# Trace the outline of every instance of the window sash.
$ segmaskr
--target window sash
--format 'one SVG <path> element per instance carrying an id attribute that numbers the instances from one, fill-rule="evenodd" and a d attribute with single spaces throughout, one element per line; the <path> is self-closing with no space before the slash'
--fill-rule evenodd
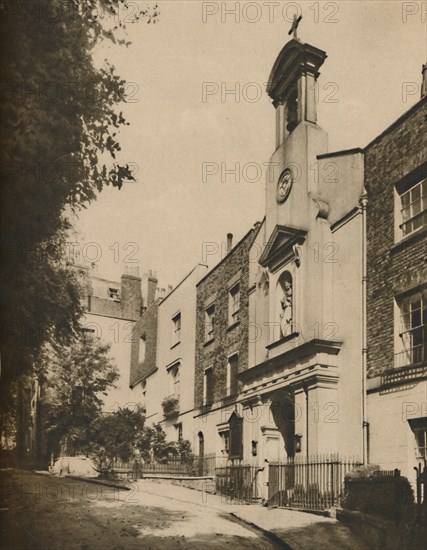
<path id="1" fill-rule="evenodd" d="M 400 226 L 403 236 L 407 235 L 418 229 L 427 225 L 427 178 L 426 178 L 401 195 L 401 212 L 402 222 Z"/>
<path id="2" fill-rule="evenodd" d="M 238 370 L 238 355 L 234 355 L 228 359 L 227 368 L 227 379 L 226 396 L 232 396 L 238 394 L 238 382 L 237 378 Z"/>
<path id="3" fill-rule="evenodd" d="M 424 292 L 419 292 L 405 299 L 400 306 L 401 314 L 400 316 L 401 328 L 400 336 L 403 348 L 400 353 L 396 354 L 397 366 L 407 366 L 422 363 L 427 360 L 427 300 Z"/>
<path id="4" fill-rule="evenodd" d="M 173 342 L 174 344 L 179 342 L 181 338 L 181 315 L 179 314 L 172 319 L 173 325 Z"/>
<path id="5" fill-rule="evenodd" d="M 212 306 L 206 310 L 205 313 L 205 341 L 207 341 L 213 338 L 214 334 L 215 318 L 215 310 Z"/>
<path id="6" fill-rule="evenodd" d="M 209 404 L 213 403 L 214 390 L 213 383 L 213 370 L 214 369 L 210 368 L 205 370 L 204 375 L 204 391 L 203 400 L 204 404 Z"/>
<path id="7" fill-rule="evenodd" d="M 240 302 L 240 284 L 238 284 L 230 290 L 229 295 L 229 320 L 230 324 L 239 320 Z"/>
<path id="8" fill-rule="evenodd" d="M 427 428 L 415 430 L 416 445 L 415 452 L 416 450 L 417 459 L 422 459 L 427 460 Z"/>

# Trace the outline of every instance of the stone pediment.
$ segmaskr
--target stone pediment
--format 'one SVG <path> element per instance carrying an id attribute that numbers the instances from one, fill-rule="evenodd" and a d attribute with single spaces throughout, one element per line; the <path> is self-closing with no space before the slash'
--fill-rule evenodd
<path id="1" fill-rule="evenodd" d="M 323 63 L 327 56 L 325 52 L 311 45 L 294 38 L 285 45 L 279 54 L 272 69 L 267 86 L 267 93 L 272 99 L 274 103 L 283 100 L 286 96 L 289 87 L 302 73 L 311 73 L 318 77 L 318 70 Z"/>
<path id="2" fill-rule="evenodd" d="M 280 225 L 276 225 L 272 233 L 260 258 L 259 262 L 263 267 L 267 267 L 272 272 L 280 268 L 281 266 L 294 258 L 299 259 L 298 254 L 295 248 L 303 244 L 307 231 L 289 226 Z"/>

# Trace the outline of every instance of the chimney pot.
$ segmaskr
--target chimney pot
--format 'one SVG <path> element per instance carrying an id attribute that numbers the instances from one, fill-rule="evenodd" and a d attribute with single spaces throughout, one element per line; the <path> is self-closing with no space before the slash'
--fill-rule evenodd
<path id="1" fill-rule="evenodd" d="M 427 63 L 423 65 L 422 70 L 422 75 L 421 94 L 421 98 L 425 97 L 427 94 Z"/>
<path id="2" fill-rule="evenodd" d="M 228 253 L 232 250 L 233 242 L 233 235 L 232 233 L 228 233 L 227 236 L 227 253 Z"/>

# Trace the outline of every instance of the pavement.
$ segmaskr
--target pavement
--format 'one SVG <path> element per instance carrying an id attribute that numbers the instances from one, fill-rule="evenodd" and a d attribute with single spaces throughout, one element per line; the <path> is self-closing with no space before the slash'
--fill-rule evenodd
<path id="1" fill-rule="evenodd" d="M 206 507 L 216 511 L 228 514 L 261 531 L 271 539 L 289 550 L 317 550 L 321 549 L 334 550 L 366 550 L 370 548 L 348 528 L 335 519 L 318 515 L 288 509 L 270 508 L 259 505 L 234 504 L 220 495 L 214 495 L 170 484 L 160 483 L 150 480 L 138 480 L 137 484 L 139 493 L 165 497 L 183 503 Z"/>

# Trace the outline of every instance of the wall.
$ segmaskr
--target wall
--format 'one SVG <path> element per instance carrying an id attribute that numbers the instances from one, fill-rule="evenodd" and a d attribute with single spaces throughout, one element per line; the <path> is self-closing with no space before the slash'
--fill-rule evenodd
<path id="1" fill-rule="evenodd" d="M 395 388 L 386 392 L 379 390 L 370 393 L 368 397 L 368 417 L 370 425 L 370 463 L 379 465 L 386 470 L 400 469 L 402 474 L 414 484 L 416 477 L 414 467 L 418 466 L 414 449 L 416 444 L 415 437 L 408 422 L 409 419 L 427 416 L 427 381 L 423 380 L 414 385 Z"/>
<path id="2" fill-rule="evenodd" d="M 394 185 L 415 169 L 426 163 L 427 154 L 426 122 L 427 106 L 427 97 L 425 97 L 365 149 L 365 161 L 366 187 L 368 194 L 367 231 L 368 241 L 367 263 L 368 267 L 368 361 L 369 377 L 377 376 L 394 365 L 394 325 L 392 321 L 394 314 L 394 290 L 398 280 L 412 274 L 416 276 L 426 258 L 425 238 L 411 242 L 397 250 L 393 250 L 394 240 Z M 424 178 L 427 171 L 424 167 Z"/>
<path id="3" fill-rule="evenodd" d="M 132 340 L 130 364 L 130 378 L 129 382 L 131 387 L 135 386 L 142 378 L 155 371 L 156 367 L 157 345 L 157 328 L 158 308 L 161 301 L 162 300 L 158 299 L 150 305 L 137 322 L 136 322 L 131 340 Z M 139 354 L 140 338 L 144 334 L 146 345 L 145 360 L 142 362 L 139 361 Z"/>
<path id="4" fill-rule="evenodd" d="M 131 400 L 129 392 L 129 369 L 131 350 L 131 344 L 134 322 L 117 318 L 112 318 L 90 313 L 86 313 L 82 321 L 83 326 L 94 331 L 94 336 L 98 336 L 103 342 L 110 344 L 109 356 L 113 359 L 113 363 L 117 366 L 120 375 L 119 380 L 115 383 L 117 387 L 109 390 L 107 395 L 102 397 L 104 404 L 102 409 L 106 412 L 113 412 L 119 407 L 123 407 Z"/>

